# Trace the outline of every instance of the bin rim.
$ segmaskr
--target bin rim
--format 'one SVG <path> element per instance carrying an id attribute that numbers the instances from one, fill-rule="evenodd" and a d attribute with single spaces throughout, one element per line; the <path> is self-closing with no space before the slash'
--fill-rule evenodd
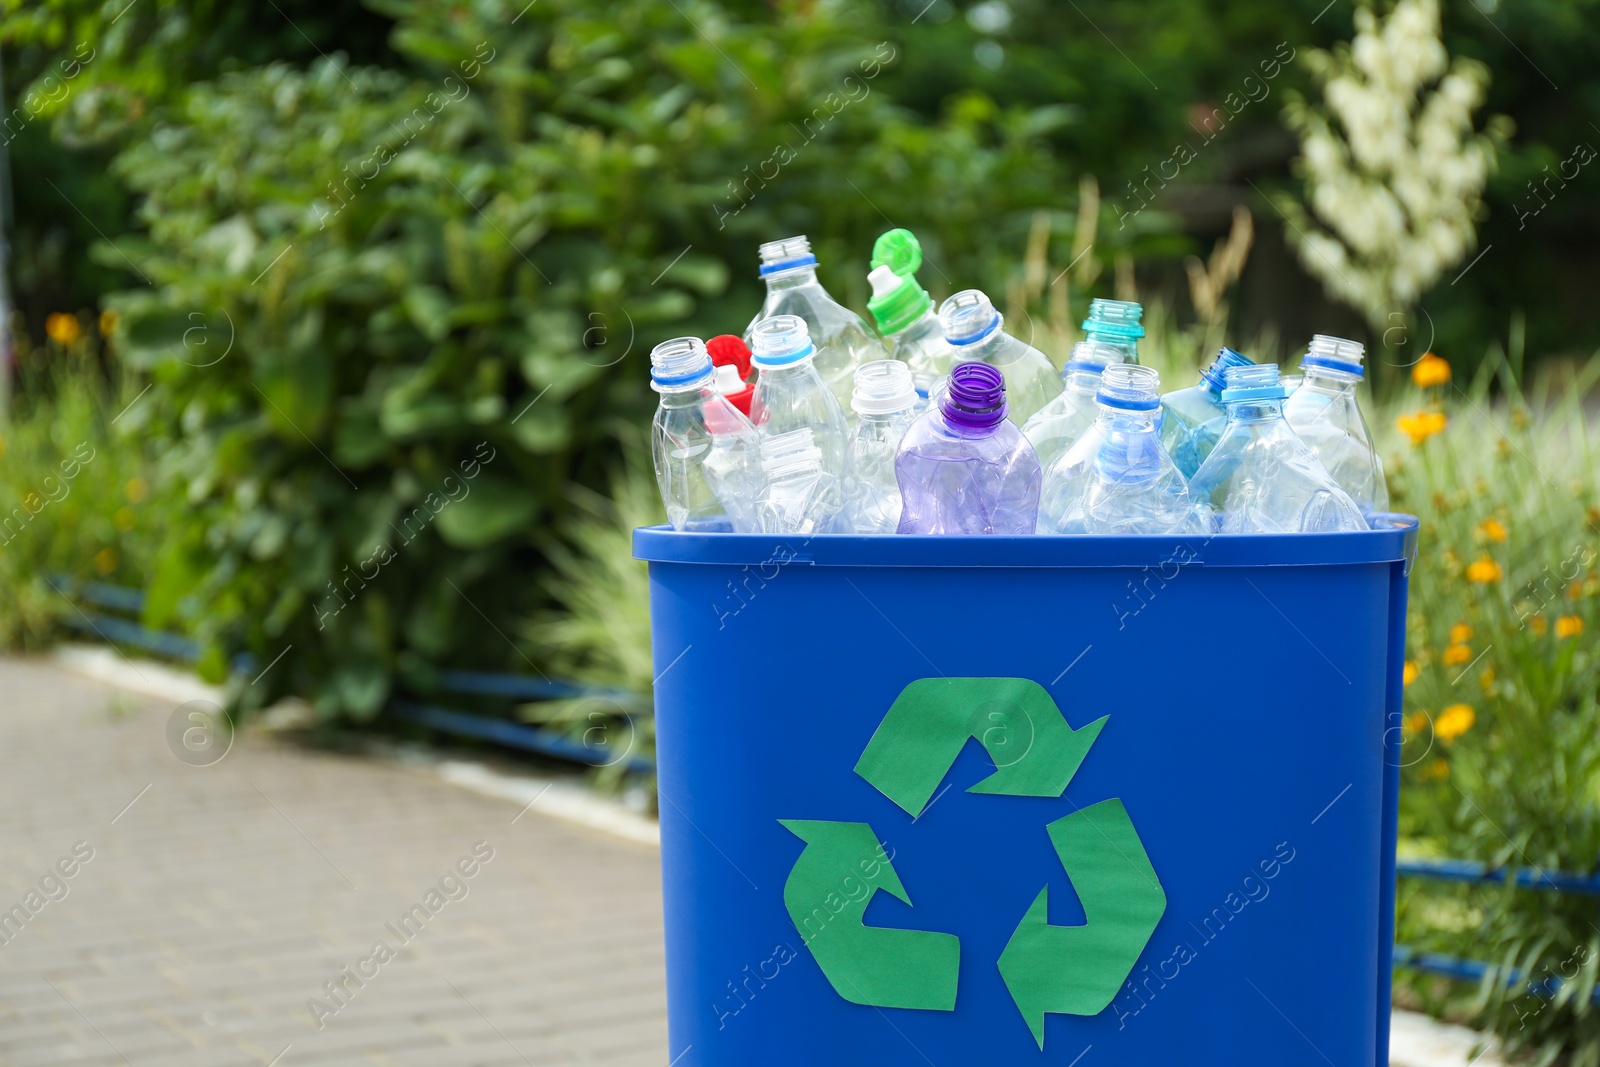
<path id="1" fill-rule="evenodd" d="M 1372 516 L 1373 530 L 1347 533 L 1184 536 L 1071 536 L 789 535 L 681 532 L 664 525 L 635 528 L 633 535 L 633 557 L 647 562 L 735 566 L 765 566 L 799 563 L 818 566 L 936 568 L 1034 568 L 1169 567 L 1175 564 L 1217 567 L 1313 566 L 1394 563 L 1408 563 L 1415 558 L 1420 520 L 1409 514 L 1381 513 Z"/>

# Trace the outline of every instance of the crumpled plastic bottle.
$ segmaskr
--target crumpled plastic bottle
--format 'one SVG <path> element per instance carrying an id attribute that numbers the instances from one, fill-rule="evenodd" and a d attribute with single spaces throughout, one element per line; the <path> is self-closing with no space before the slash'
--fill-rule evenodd
<path id="1" fill-rule="evenodd" d="M 955 350 L 954 359 L 983 361 L 1003 372 L 1012 421 L 1019 427 L 1062 391 L 1062 381 L 1053 364 L 1043 353 L 1005 332 L 1001 315 L 982 291 L 969 288 L 950 297 L 940 305 L 939 317 L 945 339 Z"/>
<path id="2" fill-rule="evenodd" d="M 1218 442 L 1190 482 L 1190 495 L 1206 532 L 1243 533 L 1345 532 L 1369 529 L 1367 522 L 1356 504 L 1289 425 L 1283 415 L 1284 392 L 1276 364 L 1229 368 L 1221 398 L 1229 416 Z"/>
<path id="3" fill-rule="evenodd" d="M 1064 385 L 1062 392 L 1026 421 L 1023 430 L 1038 455 L 1043 469 L 1048 470 L 1096 421 L 1099 411 L 1095 398 L 1106 365 L 1121 362 L 1121 353 L 1109 346 L 1096 341 L 1084 341 L 1075 345 L 1062 373 Z"/>
<path id="4" fill-rule="evenodd" d="M 1302 382 L 1284 402 L 1284 418 L 1365 514 L 1388 511 L 1389 501 L 1383 465 L 1374 448 L 1355 393 L 1362 378 L 1364 346 L 1357 342 L 1325 335 L 1315 335 L 1301 362 Z"/>
<path id="5" fill-rule="evenodd" d="M 762 307 L 744 333 L 744 341 L 754 349 L 754 331 L 759 323 L 774 316 L 793 315 L 803 319 L 816 349 L 816 368 L 841 406 L 848 403 L 855 369 L 864 362 L 888 357 L 887 349 L 859 315 L 835 301 L 816 278 L 817 261 L 804 235 L 760 245 L 760 276 L 766 281 L 767 293 Z"/>
<path id="6" fill-rule="evenodd" d="M 658 486 L 671 524 L 676 530 L 754 532 L 758 529 L 758 507 L 765 485 L 760 463 L 760 444 L 757 432 L 743 414 L 715 389 L 712 360 L 699 338 L 681 337 L 658 344 L 651 354 L 652 386 L 661 396 L 652 424 L 652 454 Z"/>
<path id="7" fill-rule="evenodd" d="M 958 363 L 938 393 L 938 402 L 917 418 L 906 434 L 895 463 L 903 504 L 898 532 L 904 534 L 1031 534 L 1035 531 L 1042 471 L 1031 445 L 1007 416 L 1006 381 L 999 369 L 983 362 Z"/>
<path id="8" fill-rule="evenodd" d="M 909 367 L 896 359 L 865 363 L 857 370 L 852 405 L 858 419 L 846 451 L 842 488 L 844 503 L 836 532 L 862 534 L 894 534 L 903 508 L 895 470 L 895 461 L 903 437 L 915 418 L 918 399 Z"/>
<path id="9" fill-rule="evenodd" d="M 1106 366 L 1096 397 L 1099 413 L 1095 424 L 1045 472 L 1038 531 L 1048 534 L 1138 535 L 1184 534 L 1197 530 L 1186 482 L 1164 447 L 1156 423 L 1160 407 L 1158 374 L 1153 368 L 1124 364 Z"/>

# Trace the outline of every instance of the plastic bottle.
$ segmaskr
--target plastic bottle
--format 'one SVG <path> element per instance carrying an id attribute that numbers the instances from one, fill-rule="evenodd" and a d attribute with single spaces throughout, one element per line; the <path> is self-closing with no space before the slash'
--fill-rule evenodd
<path id="1" fill-rule="evenodd" d="M 1185 480 L 1163 446 L 1157 424 L 1159 408 L 1159 376 L 1153 368 L 1114 363 L 1105 368 L 1096 397 L 1099 414 L 1093 426 L 1045 472 L 1038 531 L 1047 534 L 1142 535 L 1191 533 L 1195 521 Z"/>
<path id="2" fill-rule="evenodd" d="M 1087 339 L 1108 344 L 1122 353 L 1122 363 L 1139 364 L 1137 348 L 1138 340 L 1146 335 L 1142 323 L 1142 306 L 1137 302 L 1096 298 L 1091 301 L 1089 316 L 1082 324 Z"/>
<path id="3" fill-rule="evenodd" d="M 1095 395 L 1099 387 L 1101 374 L 1108 364 L 1120 362 L 1122 354 L 1101 342 L 1085 341 L 1075 345 L 1062 373 L 1064 390 L 1027 421 L 1022 430 L 1035 449 L 1043 469 L 1047 471 L 1094 423 L 1098 415 Z"/>
<path id="4" fill-rule="evenodd" d="M 735 407 L 748 417 L 753 396 L 753 385 L 748 382 L 751 372 L 751 352 L 740 337 L 732 335 L 720 335 L 707 340 L 706 345 L 716 369 L 716 387 Z"/>
<path id="5" fill-rule="evenodd" d="M 1211 451 L 1226 422 L 1226 412 L 1221 401 L 1221 393 L 1225 385 L 1225 373 L 1228 368 L 1252 365 L 1252 361 L 1232 348 L 1222 347 L 1210 366 L 1201 371 L 1199 384 L 1169 393 L 1161 398 L 1163 412 L 1161 431 L 1163 443 L 1185 478 L 1191 478 Z"/>
<path id="6" fill-rule="evenodd" d="M 894 534 L 903 508 L 895 470 L 895 459 L 906 432 L 915 419 L 918 396 L 909 366 L 894 359 L 865 363 L 857 370 L 852 405 L 858 419 L 847 448 L 842 481 L 843 506 L 837 532 L 861 534 Z"/>
<path id="7" fill-rule="evenodd" d="M 659 489 L 671 524 L 677 530 L 755 532 L 758 528 L 757 509 L 764 489 L 758 434 L 747 419 L 713 386 L 713 366 L 703 343 L 698 338 L 682 337 L 658 344 L 651 354 L 652 386 L 661 396 L 652 424 L 652 452 Z"/>
<path id="8" fill-rule="evenodd" d="M 823 288 L 816 278 L 816 259 L 804 235 L 760 245 L 760 275 L 767 283 L 767 295 L 762 307 L 745 332 L 744 340 L 754 349 L 754 330 L 759 323 L 774 316 L 795 315 L 804 320 L 816 348 L 816 368 L 841 405 L 846 404 L 853 386 L 854 369 L 863 362 L 885 358 L 888 351 L 858 315 L 836 302 Z"/>
<path id="9" fill-rule="evenodd" d="M 760 505 L 760 525 L 762 533 L 810 535 L 831 532 L 841 505 L 839 479 L 823 468 L 823 453 L 816 445 L 809 427 L 764 438 L 761 443 L 761 462 L 768 486 Z"/>
<path id="10" fill-rule="evenodd" d="M 936 384 L 947 375 L 955 359 L 955 350 L 946 341 L 930 295 L 918 284 L 914 276 L 922 262 L 920 244 L 910 230 L 894 229 L 881 235 L 875 243 L 868 280 L 874 294 L 867 305 L 893 358 L 904 361 L 910 368 L 917 393 L 925 403 Z"/>
<path id="11" fill-rule="evenodd" d="M 1062 381 L 1050 360 L 1041 352 L 1005 332 L 1001 315 L 982 291 L 970 288 L 947 298 L 939 308 L 939 318 L 945 339 L 953 347 L 953 359 L 982 361 L 1002 371 L 1012 420 L 1020 426 L 1062 391 Z"/>
<path id="12" fill-rule="evenodd" d="M 1363 376 L 1364 346 L 1358 342 L 1316 334 L 1301 361 L 1303 380 L 1284 403 L 1284 418 L 1366 515 L 1388 510 L 1389 502 L 1383 466 L 1373 447 L 1370 434 L 1357 401 L 1356 390 Z"/>
<path id="13" fill-rule="evenodd" d="M 1005 376 L 987 363 L 967 362 L 956 365 L 940 390 L 937 403 L 916 419 L 906 434 L 894 464 L 904 506 L 897 531 L 903 534 L 1031 534 L 1036 529 L 1041 473 L 1036 453 L 1007 415 Z"/>
<path id="14" fill-rule="evenodd" d="M 811 429 L 824 458 L 824 469 L 836 476 L 842 470 L 849 429 L 844 411 L 814 365 L 815 352 L 805 322 L 793 315 L 780 315 L 764 320 L 754 328 L 752 365 L 757 369 L 757 379 L 751 405 L 751 420 L 763 437 L 774 436 L 803 428 Z"/>
<path id="15" fill-rule="evenodd" d="M 1369 528 L 1358 507 L 1290 426 L 1282 413 L 1284 393 L 1275 364 L 1229 368 L 1221 398 L 1227 410 L 1227 421 L 1218 442 L 1190 482 L 1190 495 L 1205 532 L 1242 533 L 1336 532 L 1364 530 Z"/>

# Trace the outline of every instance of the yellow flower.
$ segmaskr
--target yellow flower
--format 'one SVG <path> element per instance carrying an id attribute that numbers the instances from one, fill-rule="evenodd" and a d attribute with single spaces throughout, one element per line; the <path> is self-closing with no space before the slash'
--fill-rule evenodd
<path id="1" fill-rule="evenodd" d="M 1489 518 L 1480 523 L 1478 527 L 1479 533 L 1488 540 L 1497 543 L 1504 543 L 1508 538 L 1508 530 L 1504 525 L 1494 518 Z"/>
<path id="2" fill-rule="evenodd" d="M 1566 587 L 1565 592 L 1568 599 L 1573 600 L 1577 600 L 1583 595 L 1585 583 L 1580 580 L 1575 580 Z"/>
<path id="3" fill-rule="evenodd" d="M 1436 759 L 1424 766 L 1419 773 L 1419 777 L 1425 780 L 1432 779 L 1444 779 L 1449 777 L 1449 764 L 1442 759 Z"/>
<path id="4" fill-rule="evenodd" d="M 1449 422 L 1445 413 L 1433 411 L 1419 411 L 1401 416 L 1396 421 L 1397 427 L 1410 438 L 1414 445 L 1420 445 L 1428 438 L 1443 431 Z"/>
<path id="5" fill-rule="evenodd" d="M 1493 686 L 1496 676 L 1493 666 L 1488 666 L 1482 673 L 1479 680 L 1481 686 L 1486 692 Z"/>
<path id="6" fill-rule="evenodd" d="M 1469 624 L 1459 623 L 1451 627 L 1449 634 L 1449 641 L 1452 643 L 1464 643 L 1470 640 L 1473 635 L 1473 629 Z"/>
<path id="7" fill-rule="evenodd" d="M 99 313 L 98 324 L 101 335 L 109 337 L 115 332 L 120 322 L 120 315 L 115 309 L 107 308 Z"/>
<path id="8" fill-rule="evenodd" d="M 1441 661 L 1448 666 L 1455 666 L 1470 663 L 1472 659 L 1471 649 L 1465 644 L 1452 644 L 1445 649 Z"/>
<path id="9" fill-rule="evenodd" d="M 1413 384 L 1421 388 L 1427 388 L 1448 383 L 1452 377 L 1449 362 L 1428 351 L 1412 369 Z"/>
<path id="10" fill-rule="evenodd" d="M 78 339 L 81 333 L 80 325 L 76 316 L 65 313 L 52 313 L 46 317 L 45 331 L 48 337 L 63 346 L 68 346 Z"/>
<path id="11" fill-rule="evenodd" d="M 1528 620 L 1530 627 L 1536 636 L 1543 636 L 1546 632 L 1548 627 L 1547 622 L 1542 613 L 1535 612 Z"/>
<path id="12" fill-rule="evenodd" d="M 1473 708 L 1466 704 L 1456 704 L 1445 708 L 1434 722 L 1434 732 L 1441 742 L 1448 745 L 1472 727 L 1475 721 L 1475 713 Z"/>
<path id="13" fill-rule="evenodd" d="M 1420 672 L 1417 663 L 1413 661 L 1406 661 L 1403 670 L 1403 685 L 1408 686 L 1414 682 Z"/>
<path id="14" fill-rule="evenodd" d="M 1559 639 L 1580 635 L 1584 629 L 1584 624 L 1581 617 L 1574 615 L 1565 615 L 1557 618 L 1555 622 L 1555 635 Z"/>
<path id="15" fill-rule="evenodd" d="M 1421 733 L 1428 724 L 1428 714 L 1424 711 L 1417 711 L 1408 716 L 1404 720 L 1405 733 L 1409 736 L 1415 736 Z"/>
<path id="16" fill-rule="evenodd" d="M 95 567 L 103 574 L 109 574 L 115 570 L 118 561 L 116 553 L 111 548 L 104 548 L 97 553 L 94 558 Z"/>
<path id="17" fill-rule="evenodd" d="M 1503 575 L 1503 570 L 1499 564 L 1491 558 L 1485 556 L 1476 560 L 1467 567 L 1467 576 L 1470 581 L 1479 584 L 1485 584 L 1499 580 Z"/>
<path id="18" fill-rule="evenodd" d="M 125 488 L 125 493 L 129 501 L 136 503 L 142 502 L 148 494 L 148 486 L 144 479 L 136 476 L 127 482 Z"/>
<path id="19" fill-rule="evenodd" d="M 114 523 L 119 531 L 126 532 L 132 529 L 136 522 L 135 512 L 129 507 L 123 506 L 114 513 Z"/>

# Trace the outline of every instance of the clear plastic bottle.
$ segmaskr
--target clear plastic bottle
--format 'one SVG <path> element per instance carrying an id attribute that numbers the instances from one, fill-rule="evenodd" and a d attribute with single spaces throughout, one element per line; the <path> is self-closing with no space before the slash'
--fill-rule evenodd
<path id="1" fill-rule="evenodd" d="M 842 488 L 844 504 L 837 532 L 861 534 L 891 534 L 896 531 L 903 506 L 895 470 L 895 459 L 906 432 L 916 417 L 917 394 L 909 367 L 896 359 L 868 362 L 857 369 L 852 405 L 858 419 L 846 451 Z"/>
<path id="2" fill-rule="evenodd" d="M 1316 334 L 1301 361 L 1303 380 L 1284 403 L 1284 418 L 1366 515 L 1388 510 L 1389 501 L 1382 461 L 1377 455 L 1355 394 L 1363 375 L 1364 346 L 1360 342 Z"/>
<path id="3" fill-rule="evenodd" d="M 999 369 L 1004 376 L 1012 420 L 1019 426 L 1061 393 L 1063 383 L 1053 364 L 1043 353 L 1005 332 L 1001 315 L 982 291 L 971 288 L 947 298 L 939 308 L 939 318 L 945 339 L 953 347 L 953 359 L 981 361 Z"/>
<path id="4" fill-rule="evenodd" d="M 714 386 L 713 365 L 704 345 L 698 338 L 682 337 L 658 344 L 651 354 L 652 387 L 661 395 L 652 424 L 652 452 L 659 489 L 671 523 L 676 530 L 755 532 L 758 528 L 758 509 L 764 488 L 758 434 L 747 419 Z"/>
<path id="5" fill-rule="evenodd" d="M 768 486 L 760 507 L 762 533 L 811 535 L 831 532 L 841 507 L 840 480 L 823 468 L 823 453 L 816 445 L 809 427 L 764 438 L 761 444 L 761 462 Z"/>
<path id="6" fill-rule="evenodd" d="M 1226 412 L 1221 401 L 1221 393 L 1225 385 L 1225 373 L 1229 368 L 1252 365 L 1253 361 L 1231 348 L 1222 347 L 1210 366 L 1200 372 L 1200 381 L 1196 385 L 1169 393 L 1161 398 L 1162 411 L 1161 432 L 1163 443 L 1185 478 L 1192 478 L 1214 446 L 1226 422 Z"/>
<path id="7" fill-rule="evenodd" d="M 1096 298 L 1091 301 L 1089 317 L 1081 324 L 1087 339 L 1110 345 L 1122 354 L 1122 363 L 1138 364 L 1138 340 L 1146 335 L 1142 322 L 1142 305 L 1137 302 Z"/>
<path id="8" fill-rule="evenodd" d="M 1043 469 L 1047 471 L 1095 422 L 1099 410 L 1094 399 L 1106 365 L 1121 362 L 1121 353 L 1099 342 L 1085 341 L 1075 345 L 1062 373 L 1063 391 L 1029 419 L 1022 429 L 1035 449 Z"/>
<path id="9" fill-rule="evenodd" d="M 793 315 L 803 319 L 816 348 L 816 368 L 841 405 L 848 403 L 855 369 L 863 362 L 885 358 L 888 354 L 882 342 L 857 314 L 833 300 L 816 278 L 816 260 L 804 235 L 760 245 L 760 275 L 767 283 L 767 296 L 761 309 L 744 333 L 745 342 L 754 348 L 754 331 L 759 323 L 774 316 Z"/>
<path id="10" fill-rule="evenodd" d="M 1041 498 L 1039 533 L 1052 534 L 1137 535 L 1183 534 L 1193 530 L 1194 517 L 1186 482 L 1162 444 L 1156 420 L 1159 410 L 1159 375 L 1152 368 L 1123 364 L 1106 366 L 1095 398 L 1100 412 L 1094 425 L 1046 471 Z"/>
<path id="11" fill-rule="evenodd" d="M 1041 472 L 1036 454 L 1020 431 L 1007 417 L 1006 382 L 1000 370 L 983 362 L 958 363 L 940 390 L 937 403 L 916 419 L 906 434 L 896 459 L 896 474 L 904 505 L 897 531 L 903 534 L 1033 534 L 1037 519 Z"/>
<path id="12" fill-rule="evenodd" d="M 811 430 L 824 458 L 824 469 L 836 477 L 841 471 L 850 428 L 838 400 L 822 379 L 814 363 L 815 352 L 805 322 L 797 316 L 781 315 L 760 322 L 753 331 L 752 362 L 758 373 L 751 405 L 751 421 L 763 437 L 781 435 L 803 427 Z"/>
<path id="13" fill-rule="evenodd" d="M 1223 533 L 1353 532 L 1369 528 L 1360 510 L 1283 417 L 1284 390 L 1274 363 L 1228 369 L 1221 399 L 1227 410 L 1227 421 L 1218 442 L 1190 482 L 1190 495 L 1204 531 Z"/>
<path id="14" fill-rule="evenodd" d="M 918 284 L 914 276 L 922 262 L 920 244 L 910 230 L 896 229 L 882 234 L 875 243 L 868 280 L 874 294 L 867 305 L 893 358 L 903 360 L 910 368 L 915 386 L 924 406 L 936 383 L 947 375 L 955 360 L 955 350 L 946 341 L 930 295 Z"/>

